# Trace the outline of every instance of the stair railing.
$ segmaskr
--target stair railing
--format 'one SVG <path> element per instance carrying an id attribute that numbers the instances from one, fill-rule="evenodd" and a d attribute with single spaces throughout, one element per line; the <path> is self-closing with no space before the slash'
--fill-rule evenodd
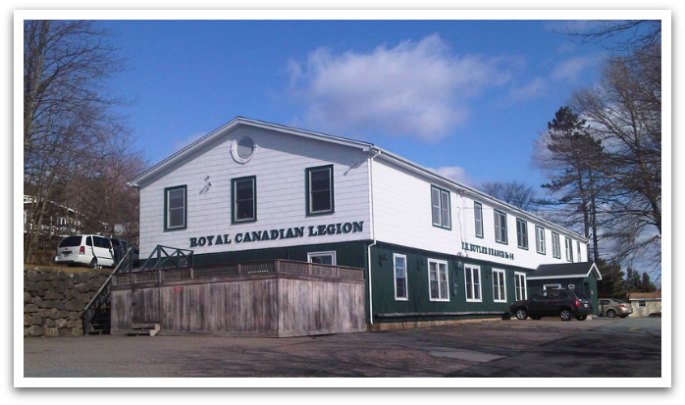
<path id="1" fill-rule="evenodd" d="M 126 253 L 117 264 L 98 290 L 87 304 L 86 304 L 81 312 L 81 316 L 83 323 L 84 334 L 88 334 L 90 327 L 91 321 L 95 315 L 109 299 L 111 292 L 111 284 L 113 276 L 119 272 L 126 271 L 130 272 L 132 270 L 133 256 L 133 248 L 128 248 Z"/>

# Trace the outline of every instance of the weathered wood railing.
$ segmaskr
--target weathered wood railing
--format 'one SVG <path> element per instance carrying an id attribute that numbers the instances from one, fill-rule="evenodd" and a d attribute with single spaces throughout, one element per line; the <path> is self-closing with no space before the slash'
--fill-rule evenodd
<path id="1" fill-rule="evenodd" d="M 114 275 L 113 286 L 122 286 L 151 283 L 159 284 L 167 282 L 202 279 L 227 278 L 245 278 L 269 275 L 287 275 L 331 280 L 350 281 L 363 281 L 363 273 L 361 269 L 351 267 L 326 265 L 286 260 L 274 260 L 270 261 L 259 261 L 206 266 L 198 266 L 181 268 L 161 269 L 138 271 L 130 273 L 121 273 Z"/>

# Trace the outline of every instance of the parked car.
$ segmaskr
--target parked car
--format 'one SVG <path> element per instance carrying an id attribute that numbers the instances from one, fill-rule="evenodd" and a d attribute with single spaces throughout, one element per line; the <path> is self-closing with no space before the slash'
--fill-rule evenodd
<path id="1" fill-rule="evenodd" d="M 57 248 L 57 253 L 55 257 L 55 262 L 70 265 L 86 265 L 93 268 L 112 267 L 115 262 L 115 255 L 111 239 L 103 236 L 95 235 L 73 235 L 63 238 L 60 242 Z"/>
<path id="2" fill-rule="evenodd" d="M 611 298 L 600 298 L 598 303 L 599 305 L 599 316 L 605 316 L 608 318 L 613 318 L 617 316 L 624 318 L 630 315 L 633 311 L 632 305 L 625 301 L 617 299 Z"/>
<path id="3" fill-rule="evenodd" d="M 511 313 L 515 315 L 517 319 L 524 320 L 529 316 L 533 319 L 539 319 L 544 316 L 559 316 L 564 321 L 568 321 L 574 317 L 578 320 L 585 320 L 592 310 L 592 307 L 589 299 L 583 292 L 567 289 L 549 289 L 535 295 L 531 299 L 517 301 L 511 304 L 510 309 Z"/>

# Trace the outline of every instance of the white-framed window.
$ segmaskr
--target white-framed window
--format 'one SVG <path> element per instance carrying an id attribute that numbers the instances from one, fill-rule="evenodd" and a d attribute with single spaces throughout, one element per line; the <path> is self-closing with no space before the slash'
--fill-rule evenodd
<path id="1" fill-rule="evenodd" d="M 554 283 L 552 284 L 544 284 L 543 286 L 543 290 L 554 289 L 561 289 L 562 287 L 563 286 L 559 283 Z"/>
<path id="2" fill-rule="evenodd" d="M 577 247 L 577 261 L 580 262 L 582 261 L 581 256 L 582 258 L 581 251 L 581 245 L 579 241 L 576 241 Z"/>
<path id="3" fill-rule="evenodd" d="M 515 280 L 515 301 L 527 299 L 527 285 L 526 274 L 522 272 L 514 272 Z"/>
<path id="4" fill-rule="evenodd" d="M 545 231 L 546 230 L 542 227 L 537 225 L 535 226 L 536 232 L 536 249 L 537 253 L 544 254 L 546 254 Z"/>
<path id="5" fill-rule="evenodd" d="M 566 261 L 571 262 L 573 262 L 573 257 L 572 242 L 570 238 L 569 237 L 565 237 L 565 247 Z"/>
<path id="6" fill-rule="evenodd" d="M 306 209 L 307 215 L 318 215 L 332 213 L 334 212 L 334 193 L 333 170 L 333 164 L 328 166 L 316 167 L 306 169 L 306 184 L 307 192 Z"/>
<path id="7" fill-rule="evenodd" d="M 482 204 L 474 201 L 474 210 L 475 232 L 475 236 L 479 238 L 484 238 L 483 227 L 483 217 Z"/>
<path id="8" fill-rule="evenodd" d="M 505 270 L 501 269 L 492 269 L 493 289 L 493 302 L 507 302 L 506 291 L 506 275 Z"/>
<path id="9" fill-rule="evenodd" d="M 187 206 L 186 202 L 187 188 L 184 184 L 183 186 L 170 187 L 165 189 L 165 217 L 164 230 L 167 231 L 181 229 L 185 229 L 187 225 L 186 220 Z"/>
<path id="10" fill-rule="evenodd" d="M 449 301 L 449 295 L 448 282 L 449 284 L 448 267 L 447 263 L 448 262 L 434 259 L 428 259 L 429 295 L 431 301 Z"/>
<path id="11" fill-rule="evenodd" d="M 407 260 L 406 255 L 397 254 L 393 254 L 394 282 L 395 300 L 399 300 L 404 301 L 408 300 L 408 291 L 407 268 Z"/>
<path id="12" fill-rule="evenodd" d="M 447 229 L 451 229 L 450 191 L 432 185 L 431 188 L 432 221 L 434 226 Z"/>
<path id="13" fill-rule="evenodd" d="M 507 229 L 507 217 L 506 213 L 498 210 L 494 210 L 495 228 L 495 240 L 499 243 L 508 244 Z"/>
<path id="14" fill-rule="evenodd" d="M 236 224 L 243 222 L 252 222 L 256 221 L 256 176 L 250 176 L 248 177 L 236 178 L 231 180 L 232 196 L 232 223 Z"/>
<path id="15" fill-rule="evenodd" d="M 467 302 L 482 302 L 481 278 L 480 267 L 473 265 L 464 265 L 465 287 L 465 294 Z"/>
<path id="16" fill-rule="evenodd" d="M 560 247 L 560 236 L 557 232 L 552 232 L 552 239 L 553 257 L 556 258 L 561 258 Z"/>
<path id="17" fill-rule="evenodd" d="M 527 221 L 516 217 L 517 239 L 517 247 L 524 249 L 528 249 Z"/>
<path id="18" fill-rule="evenodd" d="M 336 266 L 336 251 L 325 251 L 323 252 L 309 252 L 307 255 L 307 261 L 310 263 L 316 264 L 331 265 Z"/>

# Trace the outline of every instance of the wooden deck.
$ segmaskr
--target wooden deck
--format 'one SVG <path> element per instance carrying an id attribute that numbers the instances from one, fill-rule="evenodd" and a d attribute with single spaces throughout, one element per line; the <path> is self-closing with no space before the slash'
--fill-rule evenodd
<path id="1" fill-rule="evenodd" d="M 366 327 L 364 316 L 364 294 L 363 273 L 361 269 L 281 260 L 276 261 L 241 263 L 202 267 L 161 270 L 116 274 L 113 279 L 111 329 L 111 334 L 125 334 L 134 323 L 160 323 L 161 333 L 170 334 L 195 333 L 217 335 L 256 336 L 296 336 L 363 331 Z"/>

